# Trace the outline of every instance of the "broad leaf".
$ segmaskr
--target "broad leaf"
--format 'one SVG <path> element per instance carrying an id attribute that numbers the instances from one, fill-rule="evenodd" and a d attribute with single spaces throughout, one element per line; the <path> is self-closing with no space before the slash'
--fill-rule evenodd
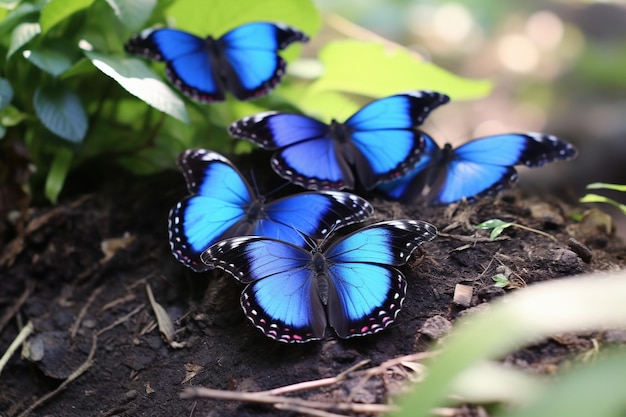
<path id="1" fill-rule="evenodd" d="M 11 57 L 14 53 L 25 45 L 31 40 L 39 34 L 41 30 L 39 23 L 30 23 L 26 22 L 18 25 L 13 31 L 11 35 L 11 39 L 9 49 L 7 53 L 7 59 Z"/>
<path id="2" fill-rule="evenodd" d="M 87 116 L 84 108 L 77 95 L 67 87 L 60 83 L 56 83 L 52 85 L 37 88 L 35 92 L 33 104 L 36 112 L 42 123 L 53 133 L 71 142 L 81 142 L 84 138 L 87 131 L 88 123 Z"/>
<path id="3" fill-rule="evenodd" d="M 41 11 L 40 21 L 42 33 L 46 33 L 51 28 L 77 11 L 87 8 L 95 1 L 93 0 L 50 0 Z"/>
<path id="4" fill-rule="evenodd" d="M 429 62 L 422 60 L 418 55 L 400 47 L 391 49 L 380 43 L 351 40 L 339 40 L 327 44 L 320 52 L 319 56 L 324 65 L 324 74 L 310 87 L 314 90 L 333 90 L 379 98 L 409 90 L 432 90 L 447 94 L 454 99 L 473 99 L 483 97 L 489 93 L 492 85 L 487 81 L 466 79 L 455 75 Z"/>
<path id="5" fill-rule="evenodd" d="M 62 51 L 54 49 L 47 48 L 45 49 L 36 49 L 23 51 L 23 56 L 42 70 L 56 77 L 68 70 L 73 64 L 72 59 L 67 54 Z"/>
<path id="6" fill-rule="evenodd" d="M 116 56 L 107 55 L 91 51 L 84 51 L 85 54 L 100 71 L 117 81 L 120 85 L 130 93 L 142 100 L 151 106 L 161 111 L 170 115 L 183 122 L 188 123 L 189 119 L 184 103 L 143 61 L 133 58 L 124 58 Z"/>
<path id="7" fill-rule="evenodd" d="M 9 13 L 0 23 L 0 35 L 5 33 L 9 31 L 19 23 L 26 21 L 32 21 L 32 17 L 39 11 L 39 7 L 29 3 L 23 3 Z"/>
<path id="8" fill-rule="evenodd" d="M 138 30 L 150 16 L 157 3 L 157 0 L 106 0 L 120 21 L 122 21 L 126 27 L 132 30 Z"/>

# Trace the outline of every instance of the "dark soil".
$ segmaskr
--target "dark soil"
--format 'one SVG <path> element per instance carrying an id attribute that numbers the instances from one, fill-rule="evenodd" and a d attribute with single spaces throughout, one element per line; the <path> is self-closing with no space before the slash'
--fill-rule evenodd
<path id="1" fill-rule="evenodd" d="M 75 179 L 59 206 L 33 210 L 21 230 L 14 230 L 4 246 L 0 261 L 0 351 L 4 352 L 27 322 L 33 322 L 34 331 L 24 351 L 30 358 L 20 357 L 19 348 L 2 372 L 0 383 L 0 415 L 17 416 L 69 378 L 62 390 L 30 412 L 30 416 L 259 416 L 294 415 L 267 406 L 228 401 L 180 399 L 180 394 L 186 387 L 197 386 L 240 391 L 261 391 L 295 383 L 334 376 L 365 359 L 371 361 L 365 369 L 403 355 L 425 350 L 432 340 L 419 331 L 426 320 L 438 315 L 452 322 L 465 307 L 452 303 L 456 284 L 462 283 L 474 288 L 471 307 L 515 289 L 497 289 L 491 277 L 499 272 L 507 273 L 513 287 L 598 270 L 614 269 L 626 265 L 625 246 L 601 228 L 584 226 L 571 220 L 572 208 L 561 202 L 522 197 L 514 191 L 470 205 L 463 203 L 441 208 L 406 207 L 372 198 L 377 211 L 376 220 L 415 218 L 433 222 L 443 234 L 417 251 L 404 269 L 410 283 L 405 304 L 393 326 L 375 335 L 347 340 L 332 338 L 303 345 L 283 345 L 264 336 L 244 316 L 239 305 L 240 283 L 218 271 L 198 275 L 177 262 L 169 252 L 166 222 L 169 208 L 186 193 L 181 175 L 174 171 L 150 178 L 109 178 L 96 194 L 83 194 L 88 178 Z M 383 371 L 367 380 L 357 376 L 336 384 L 290 395 L 320 401 L 352 401 L 364 403 L 385 403 L 389 392 L 396 392 L 404 374 Z M 546 374 L 577 355 L 592 348 L 592 334 L 556 337 L 507 357 L 511 362 Z M 506 229 L 502 238 L 489 242 L 488 231 L 475 231 L 471 226 L 494 217 L 511 220 L 556 236 L 558 243 L 538 234 L 515 228 Z M 177 348 L 170 347 L 160 333 L 145 289 L 149 284 L 156 300 L 175 322 Z M 593 250 L 589 264 L 567 246 L 572 236 Z M 72 374 L 85 363 L 90 364 L 76 379 Z M 113 252 L 105 259 L 104 242 Z"/>

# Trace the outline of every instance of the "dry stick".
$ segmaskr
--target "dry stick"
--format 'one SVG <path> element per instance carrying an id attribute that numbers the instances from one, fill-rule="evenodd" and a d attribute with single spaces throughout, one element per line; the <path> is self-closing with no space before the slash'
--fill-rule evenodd
<path id="1" fill-rule="evenodd" d="M 393 405 L 346 403 L 331 403 L 306 400 L 281 396 L 282 394 L 334 384 L 346 378 L 347 375 L 369 361 L 362 361 L 334 377 L 299 383 L 281 387 L 271 390 L 251 393 L 247 392 L 227 391 L 198 387 L 191 387 L 184 390 L 180 395 L 183 399 L 197 399 L 201 398 L 212 399 L 230 400 L 271 404 L 276 408 L 301 412 L 316 416 L 335 416 L 331 414 L 314 414 L 323 410 L 333 409 L 337 410 L 373 414 L 387 413 L 397 409 Z M 363 371 L 367 380 L 372 376 L 380 373 L 393 366 L 407 362 L 420 360 L 433 356 L 436 352 L 421 352 L 415 354 L 407 355 L 389 360 L 376 367 Z"/>
<path id="2" fill-rule="evenodd" d="M 145 304 L 140 304 L 140 305 L 131 311 L 131 312 L 117 320 L 113 323 L 108 326 L 101 329 L 97 331 L 97 335 L 101 335 L 101 334 L 110 330 L 120 324 L 126 321 L 131 317 L 136 314 L 140 311 L 145 307 Z"/>
<path id="3" fill-rule="evenodd" d="M 0 333 L 11 319 L 17 312 L 25 302 L 35 288 L 35 284 L 33 280 L 29 279 L 26 284 L 26 287 L 18 299 L 8 308 L 0 319 Z"/>
<path id="4" fill-rule="evenodd" d="M 510 236 L 500 236 L 494 239 L 490 239 L 489 237 L 471 236 L 443 233 L 445 232 L 438 232 L 437 235 L 441 237 L 447 237 L 461 241 L 465 242 L 476 243 L 489 242 L 493 242 L 505 240 L 510 240 Z"/>
<path id="5" fill-rule="evenodd" d="M 370 413 L 374 414 L 394 411 L 398 407 L 375 404 L 343 403 L 335 403 L 305 400 L 298 398 L 294 398 L 255 393 L 218 390 L 201 387 L 191 387 L 186 389 L 179 395 L 184 399 L 214 399 L 229 400 L 260 403 L 273 405 L 278 404 L 286 404 L 305 407 L 322 410 L 331 410 L 346 411 L 362 413 Z"/>
<path id="6" fill-rule="evenodd" d="M 86 314 L 88 309 L 103 289 L 103 286 L 97 288 L 93 291 L 88 299 L 81 309 L 76 319 L 70 328 L 70 340 L 74 341 L 75 338 L 81 323 L 83 319 Z"/>
<path id="7" fill-rule="evenodd" d="M 0 374 L 6 365 L 13 354 L 30 334 L 33 332 L 33 324 L 29 321 L 26 326 L 21 329 L 17 336 L 13 341 L 4 354 L 0 359 Z"/>
<path id="8" fill-rule="evenodd" d="M 257 392 L 258 394 L 278 396 L 287 393 L 316 388 L 334 384 L 346 378 L 349 373 L 363 366 L 369 362 L 369 360 L 363 360 L 337 375 L 337 376 L 298 383 L 277 388 L 270 390 Z"/>

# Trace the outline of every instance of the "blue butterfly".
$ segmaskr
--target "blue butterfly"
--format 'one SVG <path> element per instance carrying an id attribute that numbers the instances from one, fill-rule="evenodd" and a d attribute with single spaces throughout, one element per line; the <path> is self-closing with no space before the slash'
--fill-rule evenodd
<path id="1" fill-rule="evenodd" d="M 355 195 L 343 192 L 308 192 L 282 198 L 267 204 L 262 197 L 257 197 L 236 168 L 223 156 L 205 149 L 189 149 L 178 157 L 178 164 L 184 175 L 190 195 L 184 198 L 173 207 L 169 214 L 169 238 L 172 254 L 182 263 L 198 272 L 205 271 L 210 268 L 200 261 L 200 254 L 211 245 L 225 238 L 244 235 L 258 235 L 276 238 L 298 245 L 307 245 L 302 234 L 310 235 L 316 238 L 323 238 L 332 230 L 361 221 L 373 214 L 373 207 L 365 200 Z"/>
<path id="2" fill-rule="evenodd" d="M 394 321 L 404 302 L 407 284 L 405 277 L 395 267 L 406 263 L 409 257 L 419 245 L 434 238 L 437 232 L 434 226 L 423 221 L 397 220 L 376 223 L 329 243 L 325 240 L 318 246 L 311 240 L 308 250 L 279 240 L 260 237 L 242 237 L 227 239 L 210 247 L 200 256 L 203 262 L 232 274 L 240 282 L 248 284 L 242 292 L 241 305 L 248 318 L 267 336 L 280 342 L 301 343 L 322 338 L 329 324 L 342 339 L 380 332 Z"/>
<path id="3" fill-rule="evenodd" d="M 173 84 L 186 95 L 200 102 L 224 101 L 227 90 L 240 100 L 254 99 L 267 94 L 280 82 L 285 72 L 286 62 L 276 53 L 296 41 L 305 42 L 309 39 L 304 33 L 285 25 L 263 22 L 257 22 L 239 26 L 217 39 L 210 36 L 202 38 L 183 31 L 167 28 L 146 30 L 129 40 L 125 46 L 127 52 L 167 63 L 166 72 Z"/>
<path id="4" fill-rule="evenodd" d="M 571 144 L 554 136 L 537 133 L 512 133 L 491 136 L 475 139 L 454 149 L 448 143 L 441 150 L 429 135 L 422 134 L 426 144 L 424 154 L 411 171 L 401 178 L 378 186 L 378 190 L 390 198 L 408 202 L 419 200 L 430 202 L 434 204 L 449 204 L 465 198 L 472 203 L 480 195 L 493 195 L 518 180 L 514 165 L 525 165 L 529 167 L 536 167 L 558 160 L 568 160 L 576 157 L 577 151 Z"/>
<path id="5" fill-rule="evenodd" d="M 421 124 L 433 109 L 449 101 L 448 96 L 436 92 L 416 91 L 392 96 L 374 101 L 364 107 L 343 123 L 333 120 L 329 125 L 307 116 L 273 112 L 263 113 L 236 121 L 228 128 L 231 136 L 250 140 L 265 149 L 278 150 L 272 158 L 273 169 L 281 176 L 307 189 L 354 189 L 356 184 L 353 168 L 361 185 L 368 191 L 380 182 L 391 180 L 407 172 L 419 158 L 424 146 L 423 136 L 414 128 Z"/>

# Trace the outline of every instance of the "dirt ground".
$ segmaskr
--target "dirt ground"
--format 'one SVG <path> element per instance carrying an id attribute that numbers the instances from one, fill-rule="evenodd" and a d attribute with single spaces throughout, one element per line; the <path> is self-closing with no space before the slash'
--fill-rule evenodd
<path id="1" fill-rule="evenodd" d="M 288 411 L 277 411 L 270 406 L 223 400 L 190 400 L 179 397 L 184 388 L 201 386 L 224 390 L 261 391 L 296 383 L 332 377 L 365 360 L 371 361 L 339 383 L 293 393 L 288 396 L 328 402 L 385 403 L 389 393 L 397 392 L 410 369 L 396 364 L 366 377 L 364 370 L 398 357 L 425 350 L 431 342 L 422 327 L 427 319 L 440 316 L 452 322 L 466 307 L 452 303 L 455 286 L 460 283 L 473 287 L 471 307 L 513 290 L 495 288 L 492 275 L 505 272 L 514 287 L 597 270 L 607 270 L 626 266 L 626 248 L 601 226 L 575 223 L 570 215 L 585 208 L 569 206 L 554 199 L 522 198 L 518 192 L 508 192 L 495 199 L 487 198 L 474 205 L 458 204 L 444 208 L 406 207 L 373 198 L 377 220 L 415 218 L 435 223 L 442 235 L 423 245 L 404 269 L 410 284 L 403 310 L 390 328 L 373 336 L 343 340 L 332 338 L 303 345 L 283 345 L 264 336 L 243 316 L 238 300 L 242 285 L 218 271 L 198 275 L 177 262 L 169 252 L 166 226 L 168 209 L 186 193 L 181 173 L 172 171 L 154 177 L 134 179 L 108 174 L 98 179 L 77 173 L 58 206 L 31 210 L 22 230 L 7 231 L 0 255 L 0 351 L 4 352 L 29 321 L 35 327 L 25 350 L 17 349 L 0 376 L 0 415 L 9 417 L 27 414 L 33 416 L 259 416 L 296 415 Z M 563 363 L 589 350 L 603 336 L 590 334 L 554 338 L 518 352 L 505 360 L 538 372 L 550 373 Z M 549 233 L 558 240 L 511 227 L 496 241 L 488 241 L 488 231 L 477 231 L 470 226 L 492 218 L 511 220 Z M 170 345 L 159 332 L 147 292 L 147 285 L 174 322 L 176 334 Z M 592 250 L 591 262 L 586 262 L 567 245 L 572 236 Z"/>

